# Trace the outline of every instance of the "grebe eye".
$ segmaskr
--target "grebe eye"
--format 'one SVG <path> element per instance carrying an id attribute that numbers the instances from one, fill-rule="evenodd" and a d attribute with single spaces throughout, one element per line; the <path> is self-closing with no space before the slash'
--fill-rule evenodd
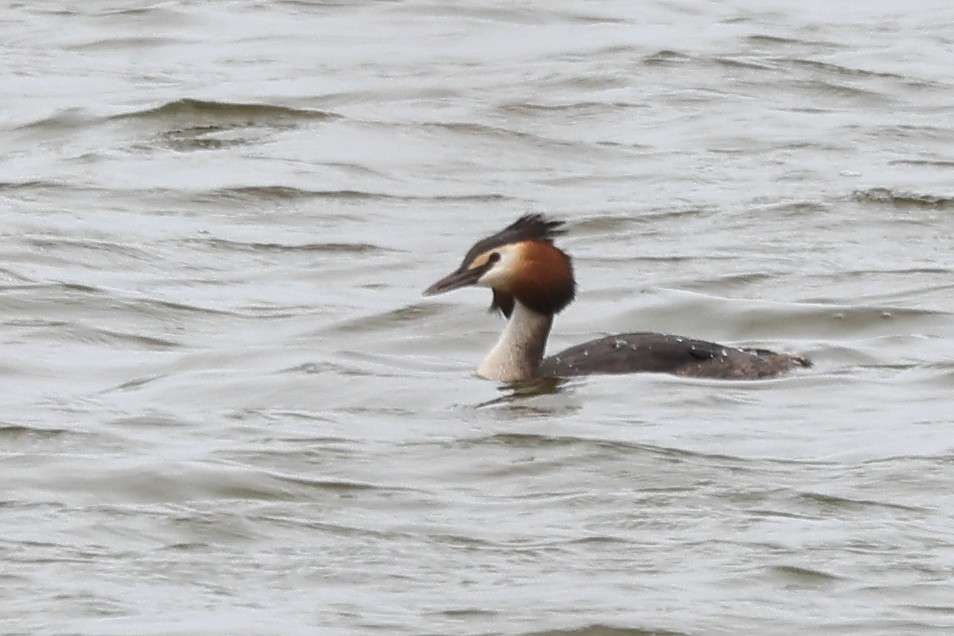
<path id="1" fill-rule="evenodd" d="M 497 252 L 492 252 L 489 257 L 488 260 L 488 264 L 493 264 L 499 261 L 501 257 L 499 253 Z"/>

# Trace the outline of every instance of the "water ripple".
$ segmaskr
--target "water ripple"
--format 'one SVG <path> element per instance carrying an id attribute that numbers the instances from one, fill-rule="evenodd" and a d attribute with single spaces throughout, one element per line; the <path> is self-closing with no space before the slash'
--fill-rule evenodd
<path id="1" fill-rule="evenodd" d="M 15 633 L 249 633 L 623 635 L 952 632 L 950 599 L 954 361 L 950 27 L 954 5 L 937 1 L 921 12 L 875 3 L 622 3 L 369 3 L 278 0 L 247 3 L 21 3 L 0 8 L 7 29 L 0 165 L 0 366 L 5 410 L 0 426 L 1 616 Z M 499 386 L 472 373 L 504 323 L 485 314 L 487 290 L 469 290 L 424 303 L 420 289 L 457 265 L 467 246 L 530 211 L 565 218 L 580 294 L 554 324 L 551 350 L 606 333 L 648 329 L 810 353 L 817 366 L 781 380 L 744 384 L 645 374 Z"/>

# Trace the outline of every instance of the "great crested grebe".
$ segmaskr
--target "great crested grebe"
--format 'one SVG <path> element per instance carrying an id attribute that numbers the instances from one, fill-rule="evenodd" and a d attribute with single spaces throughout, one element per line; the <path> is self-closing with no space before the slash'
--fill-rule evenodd
<path id="1" fill-rule="evenodd" d="M 553 244 L 553 239 L 565 232 L 562 221 L 550 220 L 538 213 L 522 217 L 501 231 L 478 242 L 469 250 L 459 268 L 424 291 L 429 296 L 472 285 L 492 288 L 491 311 L 499 310 L 508 320 L 499 340 L 478 368 L 478 374 L 488 379 L 509 382 L 534 378 L 641 372 L 663 372 L 681 376 L 732 379 L 754 379 L 770 377 L 795 368 L 812 366 L 810 361 L 798 356 L 761 349 L 739 348 L 667 334 L 644 332 L 613 335 L 586 342 L 544 359 L 544 351 L 554 316 L 573 301 L 576 287 L 571 258 Z"/>

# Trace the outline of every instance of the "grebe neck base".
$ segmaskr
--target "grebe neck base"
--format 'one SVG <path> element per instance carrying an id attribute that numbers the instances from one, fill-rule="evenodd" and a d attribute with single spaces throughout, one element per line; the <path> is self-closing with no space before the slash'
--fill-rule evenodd
<path id="1" fill-rule="evenodd" d="M 506 382 L 510 382 L 534 378 L 542 359 L 553 320 L 553 316 L 534 311 L 515 299 L 512 313 L 496 344 L 478 368 L 478 374 L 488 379 Z"/>

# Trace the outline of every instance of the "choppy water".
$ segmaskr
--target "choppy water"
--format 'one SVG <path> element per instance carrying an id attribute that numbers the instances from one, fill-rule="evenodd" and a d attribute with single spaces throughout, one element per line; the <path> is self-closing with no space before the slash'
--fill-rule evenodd
<path id="1" fill-rule="evenodd" d="M 0 617 L 6 634 L 477 634 L 950 633 L 954 626 L 954 82 L 954 10 L 950 3 L 571 2 L 171 3 L 8 4 L 0 10 L 3 104 L 0 120 L 0 381 L 5 409 L 0 417 Z M 646 375 L 581 379 L 529 395 L 476 378 L 472 372 L 501 327 L 483 290 L 423 300 L 421 290 L 457 265 L 467 246 L 529 210 L 567 218 L 581 286 L 579 300 L 556 322 L 552 348 L 615 331 L 657 330 L 808 354 L 816 368 L 783 379 L 741 384 Z"/>

